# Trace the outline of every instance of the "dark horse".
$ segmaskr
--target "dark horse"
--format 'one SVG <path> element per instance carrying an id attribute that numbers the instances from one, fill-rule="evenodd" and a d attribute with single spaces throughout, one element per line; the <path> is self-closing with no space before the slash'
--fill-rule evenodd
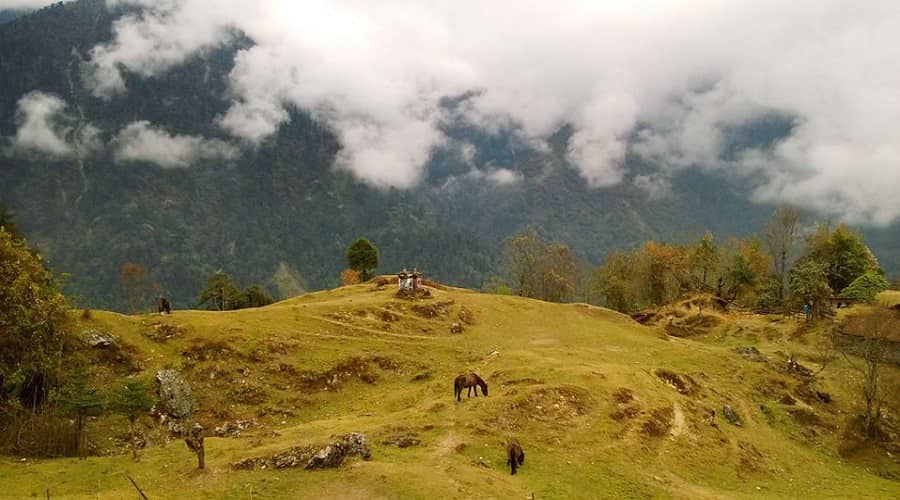
<path id="1" fill-rule="evenodd" d="M 475 396 L 478 397 L 478 387 L 480 387 L 484 396 L 488 396 L 488 387 L 485 381 L 476 374 L 474 372 L 456 377 L 454 384 L 454 395 L 457 399 L 458 402 L 461 401 L 461 393 L 464 388 L 468 388 L 467 397 L 471 397 L 471 393 L 473 386 L 475 389 Z"/>
<path id="2" fill-rule="evenodd" d="M 511 468 L 511 475 L 515 475 L 518 466 L 524 465 L 525 454 L 521 446 L 516 439 L 512 439 L 507 446 L 507 456 L 508 458 L 507 463 Z"/>
<path id="3" fill-rule="evenodd" d="M 160 296 L 157 300 L 158 313 L 163 314 L 171 314 L 171 305 L 168 299 Z"/>

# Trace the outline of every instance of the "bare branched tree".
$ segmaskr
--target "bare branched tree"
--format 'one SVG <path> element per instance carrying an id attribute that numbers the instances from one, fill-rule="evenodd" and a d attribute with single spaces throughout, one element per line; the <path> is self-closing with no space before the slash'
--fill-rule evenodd
<path id="1" fill-rule="evenodd" d="M 864 428 L 867 436 L 871 437 L 875 436 L 881 416 L 881 408 L 884 390 L 881 386 L 881 370 L 887 359 L 888 343 L 889 338 L 896 335 L 900 325 L 900 312 L 886 307 L 875 307 L 871 312 L 850 318 L 845 326 L 845 330 L 861 339 L 850 350 L 862 360 L 862 364 L 853 361 L 842 351 L 843 355 L 853 369 L 859 372 L 863 376 L 862 395 L 865 403 Z"/>
<path id="2" fill-rule="evenodd" d="M 800 217 L 796 209 L 789 207 L 779 207 L 775 211 L 764 229 L 763 239 L 773 262 L 773 275 L 780 284 L 778 299 L 784 301 L 785 279 L 787 267 L 798 237 L 798 225 Z"/>

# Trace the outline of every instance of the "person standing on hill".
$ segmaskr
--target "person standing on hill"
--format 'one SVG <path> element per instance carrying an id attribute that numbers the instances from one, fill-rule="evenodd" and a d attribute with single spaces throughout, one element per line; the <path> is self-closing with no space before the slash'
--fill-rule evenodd
<path id="1" fill-rule="evenodd" d="M 401 291 L 405 289 L 406 287 L 407 277 L 408 273 L 406 268 L 404 268 L 398 275 L 398 289 Z"/>
<path id="2" fill-rule="evenodd" d="M 410 280 L 411 282 L 411 286 L 414 296 L 417 291 L 420 283 L 419 281 L 420 276 L 415 266 L 412 272 Z"/>

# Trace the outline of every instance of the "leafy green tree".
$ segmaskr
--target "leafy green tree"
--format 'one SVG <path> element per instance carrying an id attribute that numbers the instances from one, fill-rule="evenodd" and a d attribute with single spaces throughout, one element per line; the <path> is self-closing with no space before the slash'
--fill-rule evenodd
<path id="1" fill-rule="evenodd" d="M 871 302 L 875 299 L 876 295 L 888 289 L 889 283 L 882 274 L 870 271 L 860 276 L 840 292 L 841 297 L 849 298 L 867 302 Z"/>
<path id="2" fill-rule="evenodd" d="M 206 286 L 199 296 L 198 305 L 202 305 L 206 304 L 211 308 L 219 311 L 230 310 L 238 308 L 242 300 L 241 293 L 229 275 L 223 272 L 219 271 L 210 276 L 207 281 Z"/>
<path id="3" fill-rule="evenodd" d="M 629 254 L 623 252 L 615 251 L 608 255 L 605 262 L 592 273 L 591 285 L 604 300 L 606 306 L 621 312 L 632 312 L 636 307 L 637 301 L 634 276 L 634 258 Z"/>
<path id="4" fill-rule="evenodd" d="M 75 422 L 75 445 L 79 459 L 86 458 L 86 436 L 85 429 L 88 416 L 98 416 L 102 413 L 104 401 L 98 390 L 88 384 L 88 372 L 81 370 L 75 372 L 68 383 L 60 390 L 55 399 L 59 404 L 59 410 L 62 415 L 73 418 Z"/>
<path id="5" fill-rule="evenodd" d="M 735 301 L 742 301 L 746 305 L 753 305 L 757 303 L 759 294 L 766 285 L 766 281 L 769 276 L 770 258 L 762 251 L 760 241 L 752 238 L 748 240 L 741 240 L 733 239 L 726 245 L 723 254 L 724 267 L 718 280 L 717 289 L 717 295 Z M 776 290 L 774 295 L 779 302 L 778 296 L 780 292 Z"/>
<path id="6" fill-rule="evenodd" d="M 24 239 L 16 239 L 5 228 L 0 228 L 0 406 L 16 401 L 33 411 L 48 397 L 50 389 L 58 382 L 58 371 L 69 324 L 67 300 L 59 291 L 59 285 L 37 256 L 30 252 Z"/>
<path id="7" fill-rule="evenodd" d="M 136 430 L 135 425 L 137 418 L 147 413 L 152 408 L 154 401 L 150 394 L 150 388 L 148 384 L 139 380 L 126 380 L 116 392 L 112 394 L 110 404 L 112 410 L 116 413 L 124 416 L 128 418 L 130 426 L 130 434 L 133 459 L 137 460 L 137 451 Z"/>
<path id="8" fill-rule="evenodd" d="M 568 246 L 562 244 L 545 242 L 536 231 L 532 229 L 509 238 L 506 243 L 504 254 L 504 269 L 507 281 L 512 284 L 512 288 L 517 295 L 555 302 L 570 301 L 574 297 L 579 278 L 580 268 L 578 260 Z"/>
<path id="9" fill-rule="evenodd" d="M 707 291 L 712 289 L 710 282 L 713 273 L 721 258 L 719 249 L 715 243 L 712 233 L 707 231 L 694 247 L 689 250 L 688 259 L 688 265 L 692 273 L 693 281 L 693 289 L 699 291 Z"/>
<path id="10" fill-rule="evenodd" d="M 828 225 L 822 223 L 808 240 L 806 251 L 801 260 L 814 260 L 825 265 L 827 273 L 829 286 L 834 290 L 842 290 L 848 286 L 857 278 L 867 272 L 879 270 L 878 263 L 871 251 L 864 243 L 862 237 L 847 226 L 842 224 L 832 230 Z"/>
<path id="11" fill-rule="evenodd" d="M 797 307 L 803 304 L 810 304 L 812 316 L 818 318 L 822 318 L 833 292 L 829 285 L 827 268 L 825 264 L 812 260 L 808 260 L 801 263 L 790 271 L 790 285 L 791 295 Z"/>
<path id="12" fill-rule="evenodd" d="M 367 238 L 358 238 L 349 246 L 346 256 L 348 267 L 353 270 L 360 272 L 363 281 L 369 280 L 372 276 L 370 272 L 378 267 L 379 263 L 379 253 L 377 248 Z"/>
<path id="13" fill-rule="evenodd" d="M 545 244 L 535 230 L 531 229 L 522 233 L 517 234 L 507 239 L 504 251 L 504 265 L 506 274 L 510 276 L 513 291 L 518 295 L 526 297 L 535 297 L 537 292 L 537 286 L 534 278 L 540 257 Z"/>
<path id="14" fill-rule="evenodd" d="M 257 285 L 253 285 L 246 288 L 240 292 L 239 302 L 238 303 L 236 309 L 260 307 L 272 304 L 274 300 L 263 288 Z"/>

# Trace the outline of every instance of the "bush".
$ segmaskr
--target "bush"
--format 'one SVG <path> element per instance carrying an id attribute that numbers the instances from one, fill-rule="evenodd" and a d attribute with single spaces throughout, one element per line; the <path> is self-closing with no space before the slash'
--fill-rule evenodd
<path id="1" fill-rule="evenodd" d="M 45 268 L 39 257 L 31 253 L 22 239 L 14 239 L 10 233 L 0 226 L 0 332 L 0 401 L 5 403 L 14 400 L 19 400 L 24 408 L 34 409 L 45 401 L 50 389 L 57 384 L 59 373 L 59 357 L 67 338 L 66 331 L 68 324 L 67 303 L 51 273 Z"/>
<path id="2" fill-rule="evenodd" d="M 341 283 L 345 286 L 349 285 L 353 285 L 361 283 L 361 274 L 359 271 L 351 269 L 345 269 L 341 274 Z"/>
<path id="3" fill-rule="evenodd" d="M 868 272 L 857 278 L 848 286 L 841 291 L 840 296 L 846 298 L 869 302 L 873 301 L 877 294 L 888 289 L 889 284 L 885 278 L 880 274 L 876 272 Z"/>

